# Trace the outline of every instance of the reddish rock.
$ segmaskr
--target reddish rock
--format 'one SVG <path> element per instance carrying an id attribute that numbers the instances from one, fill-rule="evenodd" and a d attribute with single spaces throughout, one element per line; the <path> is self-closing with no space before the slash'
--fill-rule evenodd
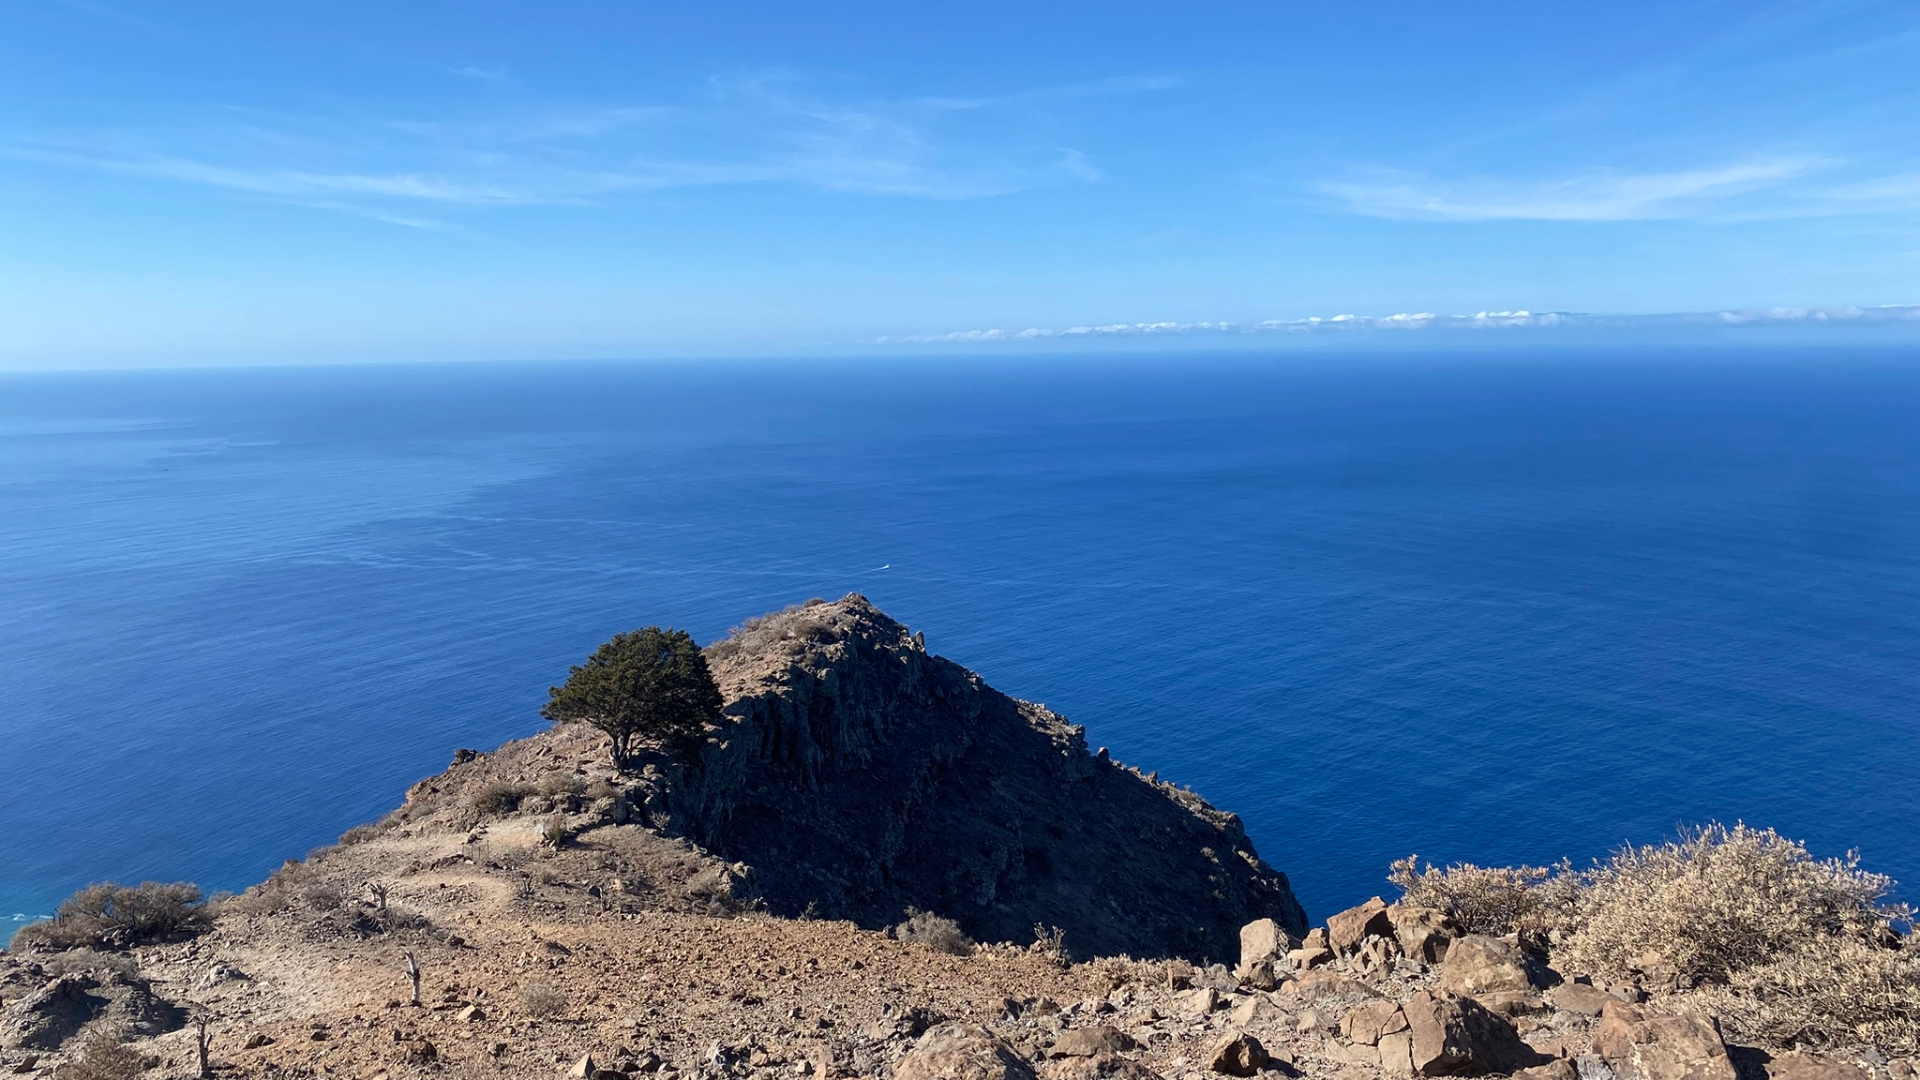
<path id="1" fill-rule="evenodd" d="M 1485 935 L 1466 935 L 1453 940 L 1440 967 L 1440 985 L 1453 993 L 1476 998 L 1499 992 L 1525 993 L 1546 981 L 1515 943 Z"/>
<path id="2" fill-rule="evenodd" d="M 1260 1071 L 1269 1061 L 1269 1056 L 1258 1040 L 1249 1035 L 1236 1032 L 1230 1033 L 1213 1046 L 1209 1056 L 1212 1071 L 1232 1076 L 1249 1077 Z"/>
<path id="3" fill-rule="evenodd" d="M 1387 916 L 1387 905 L 1381 898 L 1375 897 L 1362 904 L 1332 916 L 1328 919 L 1326 928 L 1329 948 L 1338 955 L 1348 955 L 1357 951 L 1360 945 L 1369 935 L 1388 936 L 1394 932 Z"/>
<path id="4" fill-rule="evenodd" d="M 894 1080 L 1036 1080 L 1033 1070 L 1004 1042 L 980 1027 L 956 1023 L 936 1027 L 926 1032 L 909 1052 L 894 1065 Z"/>
<path id="5" fill-rule="evenodd" d="M 1460 934 L 1458 928 L 1444 912 L 1438 909 L 1400 903 L 1388 905 L 1386 913 L 1391 927 L 1404 955 L 1429 963 L 1436 963 L 1444 956 L 1451 941 Z"/>
<path id="6" fill-rule="evenodd" d="M 1411 1069 L 1423 1076 L 1444 1076 L 1490 1072 L 1509 1073 L 1547 1062 L 1545 1057 L 1525 1044 L 1511 1024 L 1473 1000 L 1448 994 L 1419 991 L 1401 1007 L 1409 1028 Z"/>
<path id="7" fill-rule="evenodd" d="M 1664 1015 L 1618 1001 L 1607 1001 L 1594 1034 L 1594 1050 L 1621 1080 L 1738 1080 L 1717 1026 L 1711 1018 L 1695 1014 Z"/>

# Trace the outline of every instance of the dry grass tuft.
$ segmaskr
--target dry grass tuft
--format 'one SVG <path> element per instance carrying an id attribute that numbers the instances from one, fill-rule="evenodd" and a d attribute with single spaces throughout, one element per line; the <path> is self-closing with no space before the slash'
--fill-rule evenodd
<path id="1" fill-rule="evenodd" d="M 57 1069 L 58 1080 L 135 1080 L 145 1072 L 148 1062 L 144 1056 L 125 1043 L 120 1033 L 110 1029 L 97 1029 L 84 1036 L 77 1051 Z"/>
<path id="2" fill-rule="evenodd" d="M 520 1008 L 527 1016 L 537 1019 L 546 1019 L 563 1015 L 568 1010 L 569 1000 L 565 993 L 544 983 L 526 983 L 519 988 L 516 995 Z"/>
<path id="3" fill-rule="evenodd" d="M 893 928 L 893 936 L 900 940 L 920 944 L 951 955 L 968 956 L 975 950 L 976 943 L 964 933 L 956 921 L 931 912 L 921 911 L 911 907 L 906 910 L 907 919 Z"/>

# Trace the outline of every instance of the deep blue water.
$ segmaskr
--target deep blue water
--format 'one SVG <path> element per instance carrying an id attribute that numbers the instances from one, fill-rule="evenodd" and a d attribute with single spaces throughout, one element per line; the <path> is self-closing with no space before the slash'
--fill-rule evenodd
<path id="1" fill-rule="evenodd" d="M 1549 356 L 1247 357 L 349 368 L 0 377 L 0 915 L 37 912 L 87 880 L 159 877 L 233 889 L 388 808 L 460 746 L 486 747 L 535 730 L 545 687 L 611 633 L 654 622 L 686 626 L 704 641 L 758 611 L 856 589 L 928 635 L 930 647 L 1088 726 L 1090 740 L 1236 810 L 1316 918 L 1380 890 L 1389 860 L 1413 852 L 1444 861 L 1582 860 L 1712 818 L 1772 825 L 1830 855 L 1857 845 L 1869 867 L 1920 883 L 1920 357 L 1910 351 Z"/>

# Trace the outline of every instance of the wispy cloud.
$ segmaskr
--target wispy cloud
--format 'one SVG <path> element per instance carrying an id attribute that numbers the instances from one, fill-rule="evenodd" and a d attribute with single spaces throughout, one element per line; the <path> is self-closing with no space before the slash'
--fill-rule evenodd
<path id="1" fill-rule="evenodd" d="M 443 68 L 444 72 L 464 78 L 487 81 L 499 81 L 505 79 L 508 73 L 504 67 L 484 67 L 472 65 L 456 65 Z"/>
<path id="2" fill-rule="evenodd" d="M 1127 76 L 980 98 L 850 102 L 823 96 L 805 79 L 766 74 L 713 81 L 711 99 L 687 105 L 615 104 L 525 107 L 474 116 L 347 121 L 331 118 L 241 115 L 219 110 L 135 129 L 0 133 L 0 158 L 182 184 L 349 212 L 413 227 L 441 227 L 408 207 L 471 208 L 587 204 L 619 194 L 722 185 L 787 183 L 835 193 L 951 200 L 989 198 L 1049 184 L 1097 182 L 1102 174 L 1083 152 L 1052 139 L 1027 141 L 1009 134 L 1004 116 L 949 129 L 955 111 L 1024 109 L 1041 100 L 1146 92 L 1175 85 L 1167 76 Z M 504 78 L 504 69 L 451 67 L 451 74 L 478 79 Z"/>
<path id="3" fill-rule="evenodd" d="M 874 344 L 958 344 L 1068 340 L 1335 333 L 1362 331 L 1498 330 L 1586 327 L 1645 328 L 1684 326 L 1728 326 L 1866 324 L 1920 324 L 1920 304 L 1870 307 L 1800 307 L 1636 315 L 1516 310 L 1485 311 L 1457 316 L 1418 311 L 1379 316 L 1349 314 L 1251 322 L 1190 322 L 1160 321 L 1010 329 L 992 328 L 877 338 Z"/>
<path id="4" fill-rule="evenodd" d="M 1727 212 L 1731 201 L 1756 193 L 1780 190 L 1785 183 L 1808 176 L 1826 163 L 1816 158 L 1783 158 L 1662 172 L 1595 171 L 1566 178 L 1532 182 L 1490 180 L 1440 181 L 1425 177 L 1381 172 L 1355 179 L 1321 181 L 1317 190 L 1340 201 L 1353 213 L 1384 218 L 1479 221 L 1493 220 L 1620 221 L 1711 216 Z"/>

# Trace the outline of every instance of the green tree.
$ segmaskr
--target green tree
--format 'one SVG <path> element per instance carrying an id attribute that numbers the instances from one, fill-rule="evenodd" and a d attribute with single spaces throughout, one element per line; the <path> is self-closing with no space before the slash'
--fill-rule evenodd
<path id="1" fill-rule="evenodd" d="M 565 685 L 551 688 L 542 716 L 556 723 L 587 723 L 606 733 L 611 739 L 613 764 L 622 770 L 628 766 L 636 739 L 656 741 L 686 759 L 697 761 L 707 724 L 719 721 L 722 698 L 702 653 L 690 635 L 683 631 L 651 627 L 618 635 L 598 648 L 585 664 L 572 667 Z"/>

